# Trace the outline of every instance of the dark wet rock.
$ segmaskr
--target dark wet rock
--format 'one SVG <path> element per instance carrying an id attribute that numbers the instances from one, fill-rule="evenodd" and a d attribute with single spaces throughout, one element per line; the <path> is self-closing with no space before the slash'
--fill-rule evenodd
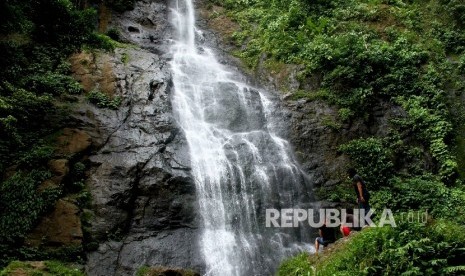
<path id="1" fill-rule="evenodd" d="M 167 267 L 162 267 L 158 266 L 156 267 L 148 267 L 142 270 L 140 273 L 141 276 L 200 276 L 200 274 L 194 271 L 177 268 Z"/>
<path id="2" fill-rule="evenodd" d="M 123 98 L 122 106 L 117 110 L 100 109 L 90 104 L 84 103 L 78 109 L 75 118 L 81 128 L 94 137 L 96 152 L 89 157 L 91 168 L 87 184 L 92 196 L 92 207 L 93 213 L 89 230 L 91 237 L 101 243 L 99 250 L 89 254 L 88 275 L 132 275 L 141 265 L 162 265 L 201 268 L 201 261 L 191 262 L 199 255 L 197 241 L 197 221 L 195 187 L 190 175 L 190 162 L 186 142 L 171 113 L 170 93 L 172 88 L 168 64 L 157 55 L 141 49 L 118 49 L 114 55 L 110 58 L 117 81 L 115 95 Z M 123 244 L 119 247 L 109 240 L 116 234 Z M 142 250 L 141 245 L 151 254 L 151 258 L 140 258 Z M 120 63 L 120 58 L 123 53 L 129 57 L 127 64 Z"/>
<path id="3" fill-rule="evenodd" d="M 212 89 L 211 93 L 204 100 L 206 103 L 206 120 L 211 123 L 217 125 L 218 127 L 228 129 L 235 132 L 243 131 L 244 132 L 263 128 L 266 121 L 263 112 L 258 91 L 250 89 L 242 91 L 238 93 L 238 90 L 246 88 L 239 88 L 236 84 L 228 82 L 220 82 Z"/>
<path id="4" fill-rule="evenodd" d="M 92 152 L 89 157 L 90 168 L 87 186 L 91 194 L 90 225 L 87 229 L 90 241 L 99 243 L 98 250 L 89 253 L 86 271 L 89 275 L 133 275 L 141 265 L 192 268 L 198 271 L 205 271 L 198 243 L 199 238 L 197 204 L 195 193 L 195 186 L 190 173 L 190 164 L 188 148 L 184 135 L 172 115 L 171 95 L 173 86 L 166 53 L 171 35 L 166 1 L 138 1 L 133 10 L 113 16 L 110 25 L 121 31 L 123 39 L 141 47 L 117 48 L 114 54 L 100 53 L 78 56 L 73 64 L 74 74 L 87 77 L 81 79 L 87 87 L 100 87 L 104 68 L 110 68 L 112 84 L 104 94 L 122 98 L 122 105 L 116 110 L 98 108 L 84 100 L 76 109 L 73 117 L 76 127 L 89 134 L 92 140 Z M 79 63 L 79 57 L 85 61 Z"/>
<path id="5" fill-rule="evenodd" d="M 131 26 L 129 26 L 128 29 L 129 32 L 136 33 L 140 33 L 140 30 L 138 28 Z"/>
<path id="6" fill-rule="evenodd" d="M 400 107 L 385 103 L 379 103 L 377 108 L 369 113 L 371 114 L 368 119 L 359 118 L 348 123 L 341 122 L 338 118 L 338 111 L 337 107 L 329 105 L 326 102 L 318 100 L 300 100 L 296 101 L 288 100 L 284 102 L 291 111 L 291 127 L 290 140 L 303 167 L 313 180 L 315 189 L 332 189 L 344 181 L 346 168 L 351 165 L 348 157 L 342 154 L 339 150 L 340 145 L 344 144 L 354 139 L 364 138 L 373 136 L 382 137 L 388 134 L 390 121 L 394 118 L 405 117 L 405 111 Z"/>
<path id="7" fill-rule="evenodd" d="M 163 54 L 168 53 L 168 47 L 173 36 L 172 28 L 168 18 L 170 5 L 174 5 L 174 1 L 158 0 L 151 0 L 147 1 L 138 1 L 136 2 L 133 10 L 118 14 L 114 14 L 110 24 L 114 28 L 120 30 L 122 40 L 136 44 L 142 48 L 149 49 L 153 52 Z"/>

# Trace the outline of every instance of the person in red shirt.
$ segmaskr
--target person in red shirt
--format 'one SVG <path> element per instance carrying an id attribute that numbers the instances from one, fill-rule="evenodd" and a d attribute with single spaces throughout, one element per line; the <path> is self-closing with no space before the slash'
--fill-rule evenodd
<path id="1" fill-rule="evenodd" d="M 345 218 L 345 222 L 341 223 L 340 230 L 340 231 L 343 236 L 343 237 L 347 237 L 350 233 L 352 230 L 352 228 L 347 224 L 351 224 L 353 228 L 354 219 L 352 214 L 347 214 Z"/>

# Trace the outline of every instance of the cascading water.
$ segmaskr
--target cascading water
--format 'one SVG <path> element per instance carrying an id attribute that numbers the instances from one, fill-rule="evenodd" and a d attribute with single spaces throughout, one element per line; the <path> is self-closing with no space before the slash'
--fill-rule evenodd
<path id="1" fill-rule="evenodd" d="M 280 138 L 275 127 L 272 108 L 273 104 L 270 97 L 238 80 L 238 76 L 228 70 L 218 62 L 210 49 L 196 45 L 196 33 L 193 0 L 177 0 L 173 12 L 173 23 L 178 33 L 178 38 L 173 46 L 173 58 L 172 63 L 174 90 L 172 101 L 175 115 L 186 136 L 190 151 L 192 172 L 196 185 L 199 206 L 203 221 L 203 234 L 200 242 L 207 268 L 206 275 L 268 275 L 273 273 L 280 260 L 305 244 L 309 244 L 308 230 L 265 228 L 265 208 L 292 208 L 310 202 L 308 182 L 293 157 L 287 141 Z"/>

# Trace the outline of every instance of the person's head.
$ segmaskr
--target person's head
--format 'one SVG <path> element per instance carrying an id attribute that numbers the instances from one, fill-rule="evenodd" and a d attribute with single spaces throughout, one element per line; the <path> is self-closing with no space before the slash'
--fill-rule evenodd
<path id="1" fill-rule="evenodd" d="M 347 175 L 351 178 L 353 178 L 357 173 L 355 169 L 356 168 L 350 167 L 352 168 L 348 168 L 347 171 Z"/>

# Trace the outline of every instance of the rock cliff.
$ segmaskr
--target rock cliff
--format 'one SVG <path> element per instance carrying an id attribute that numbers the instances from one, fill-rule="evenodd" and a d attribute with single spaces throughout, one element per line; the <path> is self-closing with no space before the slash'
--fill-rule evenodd
<path id="1" fill-rule="evenodd" d="M 202 262 L 197 244 L 198 236 L 195 189 L 190 173 L 188 153 L 184 137 L 172 116 L 170 97 L 172 86 L 169 64 L 168 46 L 171 33 L 169 25 L 167 1 L 139 1 L 134 10 L 121 14 L 114 14 L 109 24 L 120 31 L 124 40 L 137 46 L 118 47 L 114 53 L 81 53 L 71 59 L 75 76 L 83 85 L 87 91 L 97 89 L 109 97 L 121 97 L 122 105 L 116 110 L 99 108 L 83 100 L 73 115 L 76 126 L 90 134 L 93 142 L 93 152 L 89 158 L 91 167 L 86 185 L 91 194 L 91 205 L 87 242 L 100 244 L 95 251 L 89 253 L 86 271 L 89 275 L 132 275 L 141 266 L 159 265 L 192 268 L 202 272 Z"/>

